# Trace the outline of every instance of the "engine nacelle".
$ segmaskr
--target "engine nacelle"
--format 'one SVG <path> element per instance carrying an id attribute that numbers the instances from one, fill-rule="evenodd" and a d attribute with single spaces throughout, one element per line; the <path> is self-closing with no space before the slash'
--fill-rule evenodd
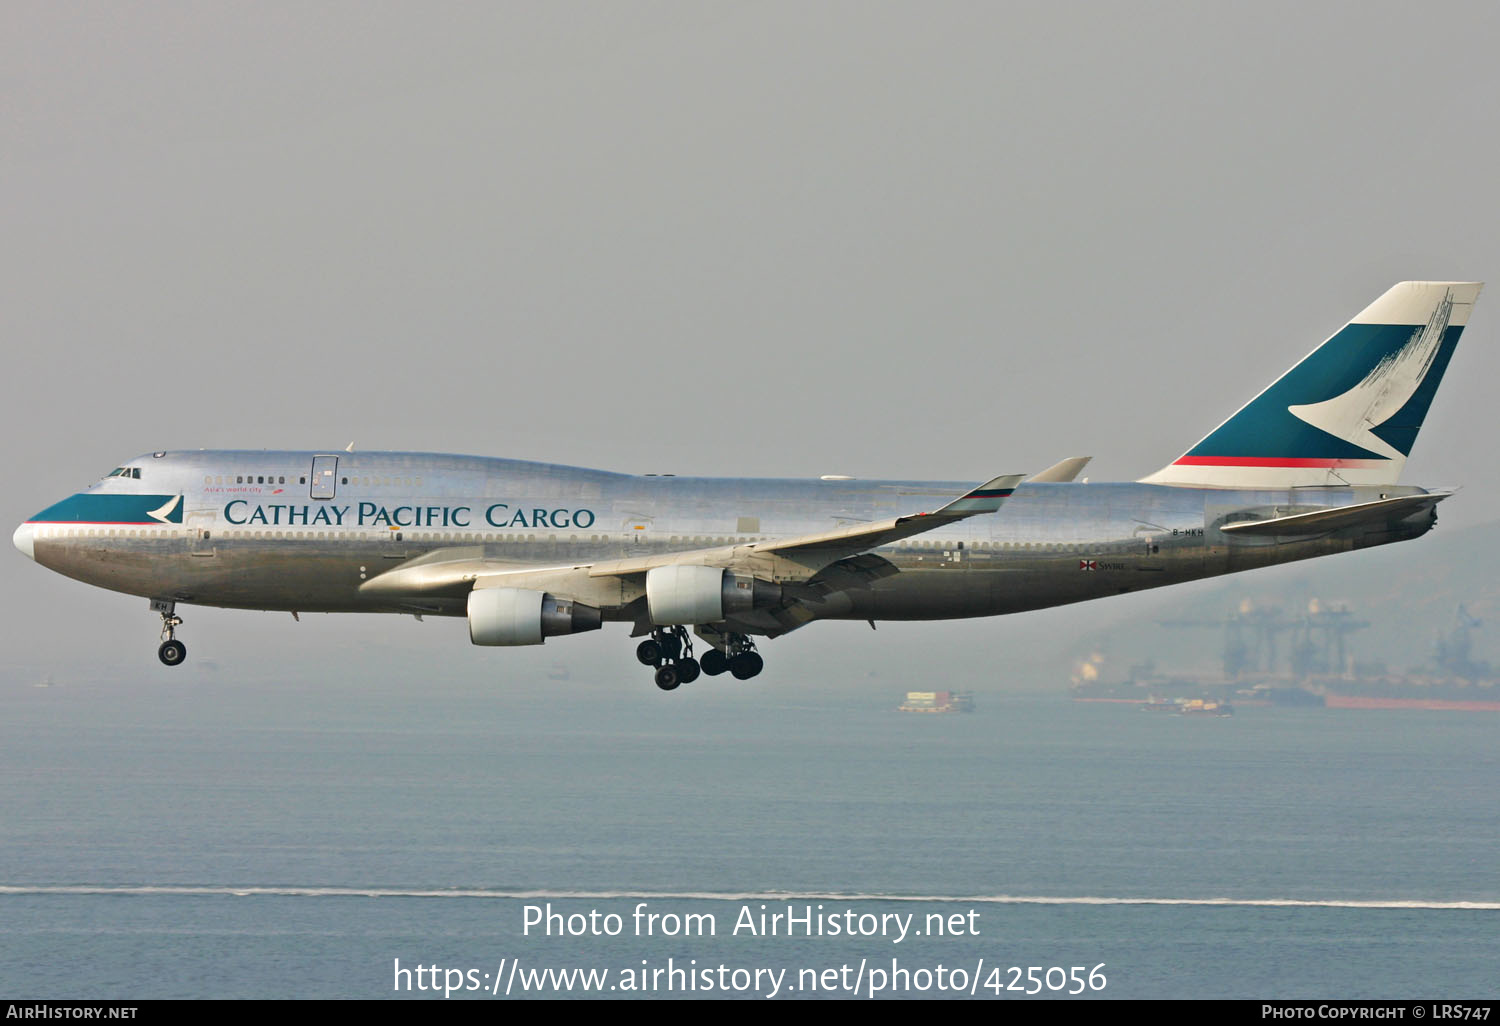
<path id="1" fill-rule="evenodd" d="M 778 586 L 720 568 L 690 565 L 671 565 L 649 569 L 646 578 L 648 612 L 652 623 L 658 625 L 687 625 L 716 623 L 736 614 L 771 605 L 780 600 L 782 590 Z"/>
<path id="2" fill-rule="evenodd" d="M 488 646 L 510 646 L 542 644 L 547 637 L 600 629 L 602 617 L 599 609 L 539 591 L 509 588 L 484 588 L 471 591 L 466 605 L 472 644 Z"/>

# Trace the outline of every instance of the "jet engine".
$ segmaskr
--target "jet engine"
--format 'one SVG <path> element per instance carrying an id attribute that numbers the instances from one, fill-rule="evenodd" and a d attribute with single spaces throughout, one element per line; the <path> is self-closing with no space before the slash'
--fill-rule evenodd
<path id="1" fill-rule="evenodd" d="M 722 568 L 692 565 L 669 565 L 649 570 L 646 577 L 647 604 L 651 623 L 658 625 L 689 625 L 721 622 L 730 616 L 774 604 L 781 599 L 781 588 L 748 575 L 737 574 Z"/>
<path id="2" fill-rule="evenodd" d="M 466 605 L 472 644 L 488 646 L 513 646 L 542 644 L 547 637 L 600 629 L 601 614 L 599 609 L 539 591 L 509 588 L 484 588 L 471 591 Z"/>

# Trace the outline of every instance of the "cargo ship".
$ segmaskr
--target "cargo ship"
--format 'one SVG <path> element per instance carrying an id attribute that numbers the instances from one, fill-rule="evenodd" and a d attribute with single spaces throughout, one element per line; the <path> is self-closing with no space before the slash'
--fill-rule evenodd
<path id="1" fill-rule="evenodd" d="M 974 711 L 973 691 L 936 691 L 932 692 L 908 691 L 902 704 L 898 707 L 898 711 L 914 713 L 969 713 Z"/>
<path id="2" fill-rule="evenodd" d="M 1196 699 L 1178 701 L 1176 711 L 1178 715 L 1199 716 L 1211 716 L 1215 717 L 1232 716 L 1234 712 L 1233 706 L 1227 702 L 1214 700 Z"/>
<path id="3" fill-rule="evenodd" d="M 1153 660 L 1132 666 L 1125 680 L 1107 681 L 1102 678 L 1103 655 L 1095 653 L 1075 667 L 1070 695 L 1075 701 L 1134 703 L 1167 711 L 1157 695 L 1190 696 L 1205 703 L 1357 709 L 1500 712 L 1500 675 L 1487 662 L 1471 658 L 1471 631 L 1481 625 L 1459 605 L 1454 625 L 1434 638 L 1431 667 L 1404 674 L 1388 672 L 1383 664 L 1358 662 L 1348 650 L 1348 636 L 1370 625 L 1354 618 L 1342 603 L 1326 606 L 1314 598 L 1303 613 L 1287 617 L 1278 609 L 1245 601 L 1228 617 L 1217 619 L 1180 619 L 1160 622 L 1167 627 L 1216 627 L 1225 633 L 1220 674 L 1169 675 L 1158 672 Z M 1277 659 L 1277 638 L 1289 638 L 1284 659 Z"/>
<path id="4" fill-rule="evenodd" d="M 1214 699 L 1194 698 L 1178 698 L 1165 700 L 1152 696 L 1138 703 L 1137 708 L 1142 711 L 1194 716 L 1232 716 L 1234 712 L 1233 705 L 1227 701 Z"/>
<path id="5" fill-rule="evenodd" d="M 1416 675 L 1394 676 L 1386 675 L 1346 679 L 1309 680 L 1308 686 L 1320 694 L 1327 708 L 1356 709 L 1410 709 L 1430 711 L 1475 711 L 1500 712 L 1500 681 Z"/>

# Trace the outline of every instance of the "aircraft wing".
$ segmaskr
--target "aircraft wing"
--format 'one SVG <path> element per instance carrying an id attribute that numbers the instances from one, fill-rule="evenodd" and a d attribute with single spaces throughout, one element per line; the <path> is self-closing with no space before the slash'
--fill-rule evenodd
<path id="1" fill-rule="evenodd" d="M 723 566 L 782 582 L 806 581 L 833 564 L 878 547 L 978 515 L 997 511 L 1025 476 L 1017 474 L 994 478 L 935 510 L 789 538 L 684 551 L 660 553 L 629 559 L 539 567 L 484 558 L 480 549 L 450 550 L 414 560 L 374 577 L 359 587 L 365 594 L 387 596 L 394 602 L 407 603 L 458 598 L 473 588 L 492 587 L 532 588 L 567 594 L 580 601 L 610 605 L 626 602 L 641 586 L 625 582 L 658 566 L 679 565 Z"/>
<path id="2" fill-rule="evenodd" d="M 644 573 L 660 565 L 715 565 L 752 570 L 772 557 L 811 567 L 807 574 L 792 573 L 787 579 L 810 576 L 818 569 L 845 557 L 851 556 L 977 515 L 996 512 L 1025 476 L 1020 474 L 995 477 L 936 510 L 897 517 L 802 536 L 682 552 L 659 553 L 636 558 L 595 563 L 589 569 L 590 576 L 623 576 Z"/>
<path id="3" fill-rule="evenodd" d="M 1269 519 L 1237 522 L 1223 525 L 1219 529 L 1226 534 L 1253 536 L 1281 536 L 1314 534 L 1360 525 L 1373 525 L 1395 522 L 1434 506 L 1454 492 L 1432 492 L 1391 498 Z"/>

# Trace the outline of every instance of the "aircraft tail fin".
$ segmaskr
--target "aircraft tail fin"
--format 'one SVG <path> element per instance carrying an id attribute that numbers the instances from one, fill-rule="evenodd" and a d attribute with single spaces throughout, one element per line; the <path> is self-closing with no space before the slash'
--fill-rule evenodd
<path id="1" fill-rule="evenodd" d="M 1483 283 L 1412 281 L 1393 286 L 1324 343 L 1171 464 L 1141 480 L 1145 483 L 1202 487 L 1269 488 L 1328 485 L 1380 485 L 1396 483 Z"/>

